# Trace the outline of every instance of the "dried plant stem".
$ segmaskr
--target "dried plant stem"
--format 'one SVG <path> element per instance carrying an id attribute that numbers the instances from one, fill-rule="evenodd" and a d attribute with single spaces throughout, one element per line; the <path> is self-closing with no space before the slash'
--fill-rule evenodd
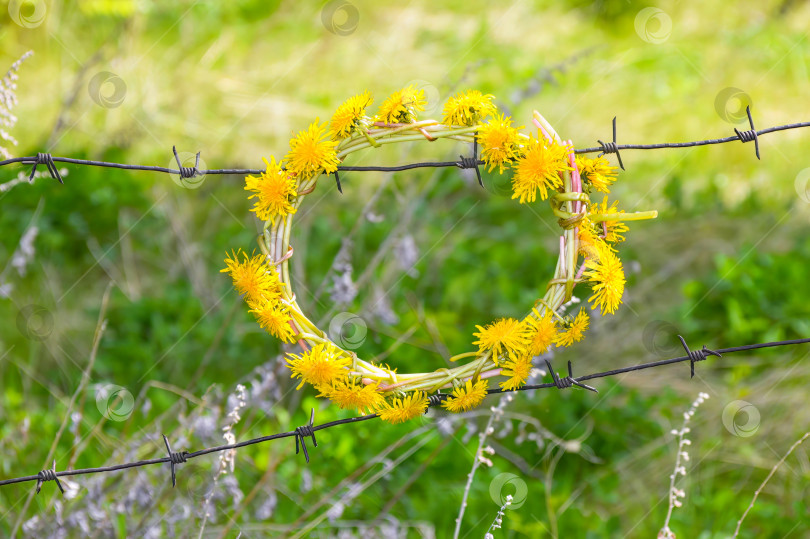
<path id="1" fill-rule="evenodd" d="M 109 283 L 104 292 L 102 298 L 98 320 L 94 335 L 94 339 L 88 363 L 83 372 L 81 381 L 79 386 L 73 394 L 68 404 L 68 408 L 60 427 L 55 436 L 48 454 L 45 460 L 46 464 L 53 459 L 57 446 L 66 427 L 74 407 L 79 396 L 84 390 L 90 379 L 90 374 L 93 368 L 101 338 L 106 328 L 106 314 L 112 283 Z M 28 496 L 16 522 L 13 530 L 10 536 L 15 537 L 22 523 L 23 518 L 36 492 L 32 490 Z M 52 499 L 49 505 L 53 503 Z"/>
<path id="2" fill-rule="evenodd" d="M 810 431 L 809 431 L 796 441 L 792 445 L 782 458 L 775 464 L 768 475 L 755 492 L 753 497 L 749 505 L 737 523 L 737 525 L 733 537 L 736 538 L 740 531 L 741 526 L 744 520 L 753 507 L 759 495 L 769 481 L 779 468 L 798 446 L 804 442 L 810 435 Z"/>
<path id="3" fill-rule="evenodd" d="M 489 418 L 485 428 L 479 435 L 479 444 L 477 449 L 475 455 L 471 470 L 467 477 L 467 482 L 463 494 L 454 532 L 453 539 L 458 539 L 460 530 L 467 504 L 469 494 L 474 478 L 476 471 L 480 464 L 479 456 L 483 448 L 489 433 L 496 419 L 496 414 L 493 413 Z"/>
<path id="4" fill-rule="evenodd" d="M 506 404 L 512 400 L 511 395 L 507 394 L 499 399 L 498 405 L 490 409 L 491 413 L 484 429 L 479 435 L 479 443 L 474 457 L 474 461 L 469 474 L 463 494 L 454 532 L 453 539 L 458 539 L 462 522 L 466 508 L 469 494 L 474 478 L 476 472 L 481 462 L 480 458 L 487 438 L 494 432 L 494 425 L 503 415 Z"/>
<path id="5" fill-rule="evenodd" d="M 670 530 L 669 525 L 672 514 L 675 507 L 680 507 L 682 503 L 679 498 L 685 497 L 685 491 L 676 488 L 675 484 L 679 475 L 686 476 L 686 469 L 682 461 L 689 461 L 689 455 L 686 448 L 691 445 L 691 441 L 685 437 L 690 431 L 688 425 L 695 414 L 699 406 L 709 398 L 708 394 L 700 392 L 689 408 L 683 415 L 683 422 L 680 430 L 672 430 L 671 433 L 678 436 L 678 445 L 676 458 L 673 472 L 670 476 L 670 485 L 668 493 L 668 511 L 663 526 L 657 535 L 658 539 L 675 539 L 675 534 Z"/>

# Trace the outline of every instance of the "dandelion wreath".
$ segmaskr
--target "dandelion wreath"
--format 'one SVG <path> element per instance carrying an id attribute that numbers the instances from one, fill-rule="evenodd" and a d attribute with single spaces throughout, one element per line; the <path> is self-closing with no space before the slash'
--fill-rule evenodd
<path id="1" fill-rule="evenodd" d="M 265 159 L 266 170 L 257 176 L 246 176 L 245 187 L 254 203 L 252 210 L 265 224 L 259 239 L 261 254 L 248 255 L 240 249 L 226 256 L 225 269 L 260 326 L 279 340 L 300 345 L 301 354 L 287 353 L 286 362 L 292 377 L 311 385 L 340 408 L 378 414 L 384 420 L 394 423 L 406 421 L 426 412 L 429 395 L 448 389 L 441 406 L 452 412 L 462 412 L 480 405 L 487 393 L 490 379 L 497 379 L 502 390 L 516 390 L 527 382 L 534 357 L 553 347 L 566 347 L 582 340 L 589 323 L 587 307 L 568 315 L 560 308 L 570 300 L 576 285 L 590 286 L 589 308 L 613 314 L 622 302 L 626 276 L 616 250 L 628 229 L 625 222 L 657 217 L 657 211 L 626 213 L 607 199 L 617 171 L 605 158 L 576 157 L 571 140 L 564 141 L 536 110 L 532 118 L 538 134 L 525 134 L 512 125 L 512 119 L 498 112 L 491 96 L 472 89 L 450 98 L 444 106 L 442 122 L 417 117 L 427 104 L 423 91 L 409 86 L 387 97 L 373 117 L 366 113 L 373 100 L 368 91 L 350 98 L 338 107 L 328 124 L 316 121 L 291 139 L 289 151 L 282 160 Z M 557 266 L 544 294 L 523 318 L 502 318 L 478 327 L 471 344 L 478 348 L 449 358 L 459 367 L 422 373 L 400 373 L 386 365 L 365 360 L 335 344 L 299 307 L 293 290 L 289 266 L 294 252 L 289 240 L 294 217 L 320 176 L 336 172 L 338 165 L 355 152 L 389 143 L 447 139 L 480 144 L 481 157 L 489 171 L 512 172 L 512 198 L 525 205 L 547 200 L 562 229 Z M 589 199 L 598 192 L 604 195 L 600 202 Z"/>

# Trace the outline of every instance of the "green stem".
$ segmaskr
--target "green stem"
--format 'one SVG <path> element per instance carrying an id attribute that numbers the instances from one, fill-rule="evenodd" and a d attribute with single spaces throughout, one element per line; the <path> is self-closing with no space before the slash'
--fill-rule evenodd
<path id="1" fill-rule="evenodd" d="M 635 221 L 652 219 L 657 218 L 658 212 L 654 210 L 650 211 L 627 213 L 590 214 L 588 218 L 593 222 L 612 221 Z"/>

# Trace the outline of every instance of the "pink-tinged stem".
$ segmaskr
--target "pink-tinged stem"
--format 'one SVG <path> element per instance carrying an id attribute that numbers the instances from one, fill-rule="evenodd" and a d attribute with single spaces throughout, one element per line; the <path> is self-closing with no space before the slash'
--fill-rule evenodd
<path id="1" fill-rule="evenodd" d="M 531 119 L 536 126 L 543 134 L 550 143 L 553 139 L 541 124 L 536 118 Z"/>
<path id="2" fill-rule="evenodd" d="M 581 177 L 576 164 L 575 153 L 573 149 L 573 142 L 569 139 L 566 143 L 571 149 L 568 155 L 569 159 L 569 163 L 572 168 L 572 188 L 573 192 L 582 193 L 582 186 Z M 575 213 L 579 213 L 582 208 L 582 201 L 575 201 Z"/>
<path id="3" fill-rule="evenodd" d="M 309 351 L 308 345 L 304 339 L 300 339 L 296 342 L 302 349 L 305 353 Z M 288 322 L 292 329 L 295 334 L 300 333 L 294 321 L 291 318 Z"/>

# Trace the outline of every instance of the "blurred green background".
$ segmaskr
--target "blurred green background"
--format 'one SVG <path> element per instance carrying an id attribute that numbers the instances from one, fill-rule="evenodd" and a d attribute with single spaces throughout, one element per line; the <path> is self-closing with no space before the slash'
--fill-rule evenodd
<path id="1" fill-rule="evenodd" d="M 608 139 L 614 115 L 622 144 L 728 137 L 750 103 L 758 128 L 808 120 L 808 1 L 660 2 L 654 12 L 638 1 L 556 2 L 414 1 L 392 5 L 362 0 L 329 2 L 103 0 L 26 2 L 0 0 L 0 64 L 3 70 L 29 49 L 35 52 L 19 70 L 16 147 L 1 143 L 17 157 L 44 151 L 63 156 L 173 167 L 172 145 L 186 157 L 201 150 L 203 167 L 261 167 L 261 157 L 284 156 L 290 136 L 318 117 L 324 122 L 344 99 L 368 88 L 377 100 L 409 83 L 425 88 L 433 118 L 448 95 L 471 87 L 493 94 L 518 125 L 530 125 L 533 108 L 580 148 Z M 0 285 L 6 285 L 0 304 L 0 478 L 31 474 L 57 460 L 57 470 L 164 456 L 161 433 L 169 435 L 175 451 L 220 444 L 238 382 L 249 392 L 233 432 L 238 440 L 296 428 L 315 406 L 317 423 L 348 416 L 295 386 L 279 358 L 280 345 L 256 325 L 220 270 L 226 249 L 254 249 L 257 228 L 239 176 L 209 176 L 185 186 L 163 174 L 68 166 L 64 187 L 45 176 L 0 193 Z M 522 506 L 507 510 L 496 537 L 653 537 L 663 525 L 677 442 L 671 432 L 700 390 L 711 396 L 692 419 L 684 505 L 673 512 L 671 528 L 680 537 L 728 537 L 768 471 L 809 427 L 807 346 L 725 356 L 699 365 L 692 381 L 685 364 L 597 381 L 598 395 L 576 390 L 520 394 L 507 404 L 485 445 L 495 450 L 475 475 L 460 536 L 483 537 L 507 494 L 524 495 Z M 559 368 L 572 359 L 576 375 L 682 354 L 675 335 L 715 348 L 809 335 L 807 262 L 810 257 L 807 130 L 762 136 L 760 162 L 751 143 L 649 152 L 628 150 L 613 195 L 626 210 L 659 209 L 657 221 L 633 223 L 621 252 L 629 276 L 624 308 L 608 319 L 594 315 L 586 341 L 554 356 Z M 326 177 L 299 213 L 292 242 L 298 301 L 326 328 L 344 312 L 356 313 L 358 353 L 408 372 L 444 367 L 446 356 L 470 349 L 476 324 L 523 313 L 543 289 L 556 261 L 557 227 L 547 205 L 520 206 L 509 199 L 508 178 L 485 173 L 485 190 L 465 170 L 342 174 L 343 196 Z M 32 483 L 0 488 L 0 535 L 48 536 L 60 527 L 67 536 L 199 536 L 208 499 L 204 537 L 321 536 L 451 536 L 489 407 L 463 417 L 429 416 L 398 427 L 372 421 L 321 432 L 307 466 L 290 439 L 241 449 L 233 472 L 214 479 L 220 460 L 210 455 L 180 466 L 174 492 L 164 466 L 101 476 L 78 476 L 70 497 L 61 498 L 51 482 L 34 498 Z M 743 525 L 742 537 L 804 537 L 810 533 L 808 453 L 800 446 L 777 472 Z M 454 159 L 471 148 L 444 141 L 356 153 L 349 164 L 385 164 Z M 24 272 L 12 263 L 30 227 L 37 229 Z M 103 296 L 111 282 L 105 330 L 92 352 Z M 0 168 L 0 185 L 31 169 L 15 165 Z M 360 294 L 336 298 L 349 278 Z"/>

